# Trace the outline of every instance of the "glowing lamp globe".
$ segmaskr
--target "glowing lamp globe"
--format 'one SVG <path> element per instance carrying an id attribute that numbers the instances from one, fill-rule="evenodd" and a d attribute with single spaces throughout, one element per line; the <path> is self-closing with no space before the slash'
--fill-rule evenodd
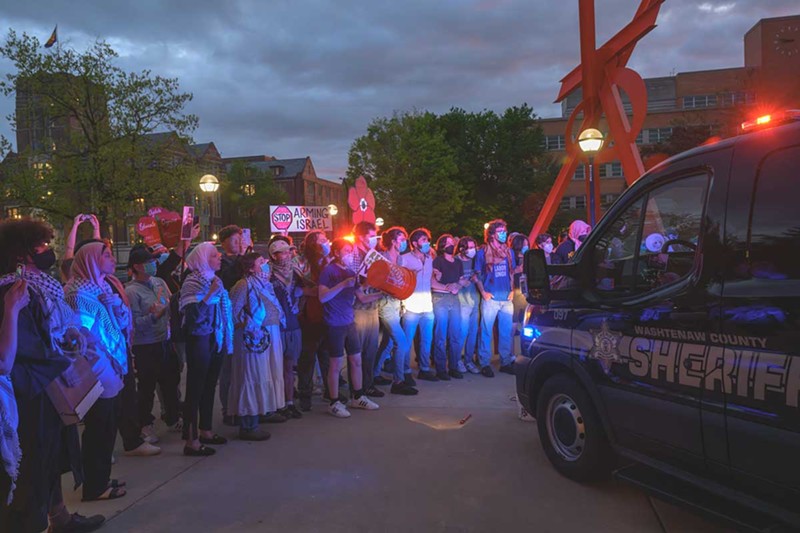
<path id="1" fill-rule="evenodd" d="M 338 213 L 338 208 L 336 205 L 332 204 L 331 203 L 328 207 L 329 214 L 332 216 L 336 216 Z"/>
<path id="2" fill-rule="evenodd" d="M 202 191 L 208 193 L 212 193 L 217 191 L 219 187 L 219 182 L 215 175 L 207 174 L 201 177 L 199 185 Z"/>
<path id="3" fill-rule="evenodd" d="M 603 134 L 598 129 L 590 128 L 581 132 L 578 138 L 578 143 L 581 150 L 585 153 L 593 153 L 598 151 L 602 148 L 604 140 Z"/>

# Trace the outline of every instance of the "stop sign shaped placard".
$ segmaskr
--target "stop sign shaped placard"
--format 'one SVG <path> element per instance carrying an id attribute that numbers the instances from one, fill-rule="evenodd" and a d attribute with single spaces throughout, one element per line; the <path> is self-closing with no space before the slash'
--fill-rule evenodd
<path id="1" fill-rule="evenodd" d="M 280 231 L 285 231 L 291 226 L 293 217 L 290 209 L 286 206 L 279 206 L 272 212 L 272 225 Z"/>

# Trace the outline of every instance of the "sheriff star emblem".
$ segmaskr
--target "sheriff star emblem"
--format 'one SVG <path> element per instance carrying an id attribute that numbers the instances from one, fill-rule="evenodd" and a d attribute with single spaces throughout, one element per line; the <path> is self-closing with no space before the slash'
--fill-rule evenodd
<path id="1" fill-rule="evenodd" d="M 611 363 L 620 361 L 621 357 L 619 350 L 619 344 L 622 337 L 622 333 L 610 331 L 607 324 L 604 320 L 599 330 L 589 330 L 595 340 L 588 356 L 598 360 L 606 371 L 610 370 Z"/>

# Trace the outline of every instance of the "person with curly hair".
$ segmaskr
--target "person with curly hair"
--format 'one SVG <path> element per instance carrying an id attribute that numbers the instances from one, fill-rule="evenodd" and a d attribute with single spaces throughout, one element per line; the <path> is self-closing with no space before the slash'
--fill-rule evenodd
<path id="1" fill-rule="evenodd" d="M 56 254 L 49 244 L 53 237 L 53 229 L 44 222 L 29 218 L 0 221 L 0 296 L 4 299 L 21 278 L 26 282 L 29 302 L 19 311 L 16 330 L 17 343 L 10 375 L 14 398 L 19 414 L 17 432 L 20 448 L 14 451 L 16 476 L 16 484 L 5 468 L 0 471 L 0 532 L 37 532 L 46 529 L 49 521 L 51 531 L 91 531 L 100 527 L 105 520 L 101 514 L 89 517 L 69 513 L 64 503 L 61 488 L 61 474 L 70 469 L 75 479 L 76 488 L 84 482 L 77 425 L 65 426 L 56 408 L 45 390 L 48 385 L 71 368 L 70 355 L 79 355 L 78 350 L 87 343 L 87 333 L 82 330 L 77 316 L 66 302 L 61 284 L 46 273 L 55 265 Z M 0 322 L 5 322 L 8 308 L 4 305 L 0 309 Z M 0 436 L 4 448 L 8 445 L 4 431 Z M 15 484 L 13 499 L 9 501 L 7 495 Z"/>

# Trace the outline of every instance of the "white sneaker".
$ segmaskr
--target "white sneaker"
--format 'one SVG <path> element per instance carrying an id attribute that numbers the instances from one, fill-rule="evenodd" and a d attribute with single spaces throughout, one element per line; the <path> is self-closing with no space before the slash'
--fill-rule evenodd
<path id="1" fill-rule="evenodd" d="M 159 438 L 156 434 L 154 426 L 152 424 L 142 428 L 141 434 L 141 438 L 146 442 L 150 444 L 156 444 L 159 442 Z"/>
<path id="2" fill-rule="evenodd" d="M 373 401 L 365 395 L 363 395 L 358 399 L 352 398 L 348 403 L 348 407 L 361 409 L 368 410 L 375 410 L 379 409 L 379 405 Z"/>
<path id="3" fill-rule="evenodd" d="M 124 452 L 126 456 L 153 456 L 157 455 L 161 453 L 161 448 L 158 447 L 146 442 L 140 445 L 140 446 L 133 450 L 127 451 Z"/>
<path id="4" fill-rule="evenodd" d="M 333 404 L 329 406 L 328 413 L 338 418 L 350 418 L 351 414 L 344 405 L 339 400 Z"/>
<path id="5" fill-rule="evenodd" d="M 457 370 L 463 374 L 468 372 L 465 364 L 463 360 L 459 360 L 457 364 Z"/>
<path id="6" fill-rule="evenodd" d="M 466 363 L 466 370 L 473 374 L 480 374 L 480 369 L 474 362 L 470 361 Z"/>

